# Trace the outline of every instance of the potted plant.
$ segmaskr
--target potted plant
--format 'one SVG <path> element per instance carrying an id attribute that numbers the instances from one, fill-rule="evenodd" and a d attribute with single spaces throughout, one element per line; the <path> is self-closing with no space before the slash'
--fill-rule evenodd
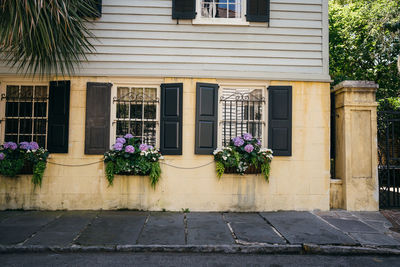
<path id="1" fill-rule="evenodd" d="M 0 174 L 6 176 L 10 177 L 14 177 L 20 174 L 33 174 L 32 178 L 32 182 L 36 187 L 37 185 L 41 186 L 44 172 L 46 168 L 47 159 L 49 156 L 49 152 L 43 148 L 40 148 L 36 142 L 21 142 L 19 145 L 13 142 L 7 142 L 0 146 Z"/>
<path id="2" fill-rule="evenodd" d="M 238 173 L 242 175 L 247 174 L 262 173 L 266 180 L 268 181 L 270 173 L 270 164 L 273 158 L 272 154 L 273 154 L 272 150 L 267 148 L 261 148 L 261 144 L 260 140 L 253 138 L 251 134 L 247 133 L 242 135 L 235 137 L 230 141 L 229 146 L 216 149 L 213 153 L 216 166 L 217 175 L 219 178 L 225 173 Z"/>
<path id="3" fill-rule="evenodd" d="M 164 158 L 163 157 L 160 152 L 152 146 L 141 142 L 138 138 L 134 138 L 132 134 L 127 134 L 123 137 L 116 138 L 116 143 L 114 144 L 112 149 L 104 154 L 104 161 L 106 165 L 106 178 L 111 186 L 113 184 L 114 176 L 115 174 L 126 175 L 148 175 L 150 179 L 151 185 L 154 189 L 158 181 L 161 174 L 161 170 L 159 160 Z"/>

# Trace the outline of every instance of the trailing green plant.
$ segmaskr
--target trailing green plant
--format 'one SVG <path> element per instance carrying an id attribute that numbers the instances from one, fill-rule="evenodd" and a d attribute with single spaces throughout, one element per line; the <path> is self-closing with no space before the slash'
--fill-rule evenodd
<path id="1" fill-rule="evenodd" d="M 270 164 L 273 158 L 271 149 L 265 148 L 261 148 L 261 144 L 260 140 L 253 138 L 251 134 L 246 133 L 241 136 L 237 136 L 230 141 L 229 146 L 216 149 L 213 153 L 216 166 L 217 177 L 220 178 L 225 172 L 227 168 L 234 168 L 236 172 L 242 175 L 245 174 L 249 167 L 253 166 L 261 172 L 266 180 L 267 181 L 269 180 L 270 170 Z"/>
<path id="2" fill-rule="evenodd" d="M 109 185 L 113 184 L 114 177 L 116 174 L 127 175 L 149 175 L 150 183 L 154 189 L 158 182 L 161 174 L 161 170 L 159 160 L 163 158 L 160 152 L 153 147 L 153 146 L 141 143 L 139 139 L 135 138 L 130 133 L 122 137 L 117 138 L 112 150 L 109 151 L 104 154 L 104 161 L 106 165 L 106 175 Z"/>
<path id="3" fill-rule="evenodd" d="M 22 142 L 18 145 L 13 142 L 7 142 L 0 146 L 0 174 L 5 176 L 14 177 L 18 175 L 25 166 L 32 166 L 33 175 L 32 182 L 36 188 L 37 185 L 41 186 L 49 152 L 43 148 L 40 148 L 36 142 Z"/>

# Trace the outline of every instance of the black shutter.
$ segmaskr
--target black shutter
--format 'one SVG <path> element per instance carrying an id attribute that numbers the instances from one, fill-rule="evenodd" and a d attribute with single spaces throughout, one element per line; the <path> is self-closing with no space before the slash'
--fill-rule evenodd
<path id="1" fill-rule="evenodd" d="M 69 123 L 69 114 L 70 92 L 70 81 L 50 81 L 49 97 L 48 126 L 47 148 L 49 152 L 54 153 L 68 153 L 68 145 Z"/>
<path id="2" fill-rule="evenodd" d="M 172 0 L 172 18 L 175 19 L 194 19 L 196 15 L 195 8 L 196 10 L 196 0 Z"/>
<path id="3" fill-rule="evenodd" d="M 85 154 L 102 154 L 108 150 L 109 150 L 110 126 L 110 116 L 111 94 L 111 83 L 97 83 L 87 82 L 86 105 L 86 113 L 85 136 Z"/>
<path id="4" fill-rule="evenodd" d="M 195 150 L 195 154 L 212 154 L 216 147 L 217 143 L 217 134 L 218 112 L 218 90 L 219 86 L 217 84 L 197 83 L 196 90 L 196 115 Z"/>
<path id="5" fill-rule="evenodd" d="M 97 13 L 95 17 L 100 18 L 102 14 L 102 0 L 98 0 L 94 1 L 96 2 L 96 7 Z"/>
<path id="6" fill-rule="evenodd" d="M 268 86 L 269 93 L 268 104 L 269 108 L 268 115 L 269 119 L 268 128 L 268 147 L 272 149 L 275 156 L 291 156 L 292 152 L 292 86 Z"/>
<path id="7" fill-rule="evenodd" d="M 246 17 L 247 21 L 256 22 L 269 22 L 270 12 L 270 0 L 247 0 L 247 8 Z"/>
<path id="8" fill-rule="evenodd" d="M 177 83 L 173 84 L 161 84 L 161 101 L 160 136 L 160 152 L 165 155 L 182 155 L 182 109 L 183 87 L 183 83 Z"/>

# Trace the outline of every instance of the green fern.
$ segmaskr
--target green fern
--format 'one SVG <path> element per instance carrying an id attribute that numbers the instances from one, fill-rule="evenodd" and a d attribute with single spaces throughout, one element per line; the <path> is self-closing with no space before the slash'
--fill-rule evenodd
<path id="1" fill-rule="evenodd" d="M 263 174 L 266 181 L 269 182 L 270 170 L 270 162 L 266 162 L 262 164 L 261 167 L 262 174 Z"/>
<path id="2" fill-rule="evenodd" d="M 155 187 L 157 183 L 159 180 L 161 174 L 161 170 L 159 162 L 152 162 L 149 176 L 151 184 L 154 190 L 155 188 Z"/>
<path id="3" fill-rule="evenodd" d="M 223 163 L 219 161 L 216 161 L 216 167 L 217 177 L 220 178 L 221 178 L 224 173 L 225 169 L 225 167 Z"/>
<path id="4" fill-rule="evenodd" d="M 111 162 L 107 162 L 106 167 L 106 177 L 108 181 L 110 187 L 113 183 L 115 171 L 115 167 L 116 167 L 114 162 L 110 161 Z"/>
<path id="5" fill-rule="evenodd" d="M 39 185 L 40 186 L 41 186 L 44 173 L 44 172 L 46 168 L 46 162 L 44 161 L 39 161 L 33 166 L 33 170 L 32 183 L 34 184 L 34 188 Z"/>

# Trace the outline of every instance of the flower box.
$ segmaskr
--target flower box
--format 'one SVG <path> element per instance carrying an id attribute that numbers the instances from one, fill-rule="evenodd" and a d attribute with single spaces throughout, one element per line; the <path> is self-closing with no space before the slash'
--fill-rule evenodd
<path id="1" fill-rule="evenodd" d="M 253 166 L 255 165 L 250 165 L 243 174 L 260 174 L 261 172 L 261 168 L 259 167 Z M 226 168 L 225 169 L 225 173 L 228 174 L 237 174 L 241 172 L 238 172 L 236 167 L 228 167 Z"/>
<path id="2" fill-rule="evenodd" d="M 19 174 L 24 175 L 32 175 L 33 173 L 33 163 L 29 161 L 25 161 L 24 164 L 23 168 L 20 170 Z"/>

